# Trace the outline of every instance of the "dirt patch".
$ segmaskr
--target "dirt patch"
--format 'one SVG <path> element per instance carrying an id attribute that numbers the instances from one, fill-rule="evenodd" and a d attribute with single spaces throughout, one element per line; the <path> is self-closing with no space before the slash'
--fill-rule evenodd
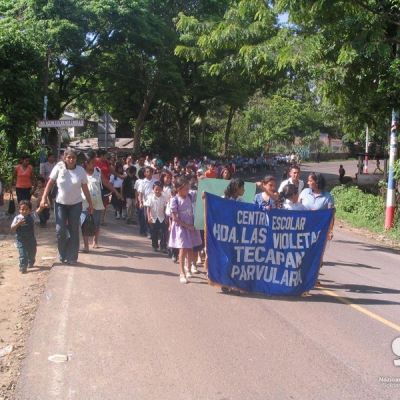
<path id="1" fill-rule="evenodd" d="M 14 243 L 14 235 L 9 233 L 9 227 L 12 219 L 0 219 L 0 226 L 0 320 L 0 400 L 7 400 L 14 399 L 14 390 L 19 374 L 21 362 L 25 355 L 25 341 L 29 334 L 39 302 L 40 296 L 45 287 L 49 271 L 56 257 L 55 233 L 54 223 L 50 223 L 48 227 L 44 228 L 36 227 L 36 235 L 38 243 L 37 261 L 35 267 L 28 270 L 27 274 L 20 274 L 18 266 L 18 253 Z M 11 351 L 8 355 L 1 356 L 2 354 Z"/>

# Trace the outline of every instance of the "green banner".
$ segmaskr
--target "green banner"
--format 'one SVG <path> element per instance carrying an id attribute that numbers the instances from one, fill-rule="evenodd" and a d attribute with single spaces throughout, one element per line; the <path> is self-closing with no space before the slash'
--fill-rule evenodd
<path id="1" fill-rule="evenodd" d="M 223 196 L 224 192 L 230 181 L 228 180 L 208 178 L 198 180 L 198 189 L 196 201 L 195 212 L 195 219 L 194 224 L 196 229 L 200 230 L 204 230 L 204 203 L 202 199 L 202 193 L 205 192 L 213 194 L 219 196 Z M 253 203 L 255 195 L 256 189 L 255 183 L 251 182 L 245 182 L 245 191 L 243 197 L 242 195 L 243 202 L 249 203 Z"/>

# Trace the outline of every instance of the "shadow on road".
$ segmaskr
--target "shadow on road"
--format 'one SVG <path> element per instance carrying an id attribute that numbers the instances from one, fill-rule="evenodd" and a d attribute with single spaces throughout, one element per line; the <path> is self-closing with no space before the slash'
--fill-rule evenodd
<path id="1" fill-rule="evenodd" d="M 336 243 L 350 244 L 354 245 L 358 245 L 363 248 L 362 249 L 366 251 L 381 252 L 397 255 L 400 255 L 400 251 L 395 249 L 390 248 L 373 244 L 365 243 L 365 242 L 342 240 L 335 240 Z"/>
<path id="2" fill-rule="evenodd" d="M 139 269 L 131 267 L 121 266 L 107 266 L 88 264 L 82 263 L 80 262 L 73 266 L 73 268 L 84 268 L 103 271 L 117 271 L 133 273 L 141 274 L 160 275 L 178 277 L 178 273 L 176 273 L 151 269 Z"/>
<path id="3" fill-rule="evenodd" d="M 333 266 L 333 267 L 337 266 L 352 267 L 359 268 L 363 268 L 379 270 L 382 268 L 370 266 L 365 264 L 356 263 L 350 264 L 351 263 L 332 262 L 328 262 L 324 261 L 323 263 L 323 267 L 326 266 Z"/>
<path id="4" fill-rule="evenodd" d="M 146 252 L 130 251 L 126 251 L 118 249 L 114 249 L 110 248 L 110 250 L 96 252 L 96 257 L 107 256 L 121 258 L 136 258 L 140 259 L 147 258 L 156 258 L 160 257 L 163 258 L 167 257 L 159 253 L 154 252 L 153 254 L 151 251 Z"/>
<path id="5" fill-rule="evenodd" d="M 286 296 L 276 296 L 272 297 L 256 293 L 243 293 L 239 294 L 235 293 L 225 293 L 221 292 L 221 295 L 227 295 L 271 301 L 308 302 L 316 302 L 333 303 L 345 306 L 347 306 L 335 297 L 318 292 L 312 293 L 310 297 L 292 296 L 294 297 Z M 314 290 L 322 289 L 320 290 L 327 289 L 331 290 L 334 289 L 346 289 L 354 293 L 377 294 L 390 293 L 398 294 L 400 291 L 392 289 L 375 287 L 363 285 L 325 285 Z M 357 298 L 347 297 L 344 295 L 339 296 L 353 304 L 364 305 L 400 305 L 400 302 L 386 300 L 382 300 L 370 298 Z"/>
<path id="6" fill-rule="evenodd" d="M 331 289 L 344 290 L 348 292 L 354 293 L 377 294 L 400 294 L 400 290 L 396 289 L 381 287 L 372 286 L 356 284 L 327 284 L 322 280 L 323 284 L 323 288 Z"/>

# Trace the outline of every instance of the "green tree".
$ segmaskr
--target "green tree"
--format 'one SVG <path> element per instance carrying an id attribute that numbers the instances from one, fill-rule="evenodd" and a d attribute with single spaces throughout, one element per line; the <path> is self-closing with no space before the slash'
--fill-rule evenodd
<path id="1" fill-rule="evenodd" d="M 167 6 L 169 2 L 142 1 L 124 0 L 115 0 L 113 10 L 105 9 L 101 18 L 103 22 L 101 31 L 98 36 L 98 56 L 96 60 L 96 69 L 90 78 L 91 87 L 95 87 L 98 95 L 94 98 L 90 92 L 84 97 L 85 101 L 80 106 L 85 107 L 90 103 L 93 110 L 99 111 L 106 109 L 112 113 L 127 130 L 131 131 L 134 139 L 134 150 L 137 154 L 140 150 L 142 131 L 154 105 L 160 102 L 171 102 L 178 98 L 182 82 L 182 78 L 179 68 L 178 61 L 173 52 L 176 40 L 176 35 L 171 15 Z"/>
<path id="2" fill-rule="evenodd" d="M 12 95 L 17 96 L 23 93 L 30 101 L 34 100 L 34 105 L 14 103 L 30 128 L 34 126 L 33 121 L 42 117 L 43 101 L 44 94 L 48 96 L 48 118 L 59 118 L 67 107 L 73 105 L 75 100 L 91 89 L 87 84 L 89 75 L 94 68 L 93 57 L 97 42 L 96 31 L 96 8 L 102 3 L 97 0 L 90 1 L 74 0 L 53 1 L 35 0 L 2 0 L 1 5 L 2 23 L 2 33 L 9 31 L 15 33 L 15 39 L 10 41 L 9 46 L 15 49 L 16 56 L 20 51 L 22 46 L 31 52 L 26 51 L 22 54 L 23 62 L 18 64 L 20 69 L 25 62 L 30 73 L 31 85 L 34 89 L 21 90 L 16 84 Z M 2 78 L 12 83 L 14 79 L 2 71 Z M 17 75 L 24 77 L 24 71 Z M 13 136 L 16 143 L 18 134 Z M 18 44 L 19 39 L 23 45 Z"/>
<path id="3" fill-rule="evenodd" d="M 3 139 L 0 145 L 3 151 L 11 154 L 15 154 L 17 150 L 18 138 L 22 136 L 29 136 L 35 124 L 35 121 L 41 109 L 40 89 L 39 85 L 40 79 L 40 70 L 41 62 L 39 49 L 37 47 L 34 38 L 27 32 L 21 31 L 16 21 L 11 20 L 3 17 L 0 21 L 0 132 L 4 133 Z"/>
<path id="4" fill-rule="evenodd" d="M 203 75 L 218 79 L 218 91 L 214 93 L 215 99 L 226 105 L 228 109 L 222 149 L 223 155 L 228 152 L 232 122 L 236 111 L 244 107 L 250 97 L 257 88 L 263 88 L 267 91 L 276 86 L 277 73 L 274 63 L 274 55 L 269 47 L 269 42 L 277 32 L 276 16 L 271 8 L 262 1 L 252 0 L 248 1 L 227 2 L 223 15 L 215 15 L 199 18 L 193 15 L 179 14 L 177 28 L 180 35 L 180 42 L 175 51 L 178 56 L 187 61 L 195 63 Z M 264 56 L 262 60 L 256 60 L 252 51 L 258 46 L 264 46 Z"/>
<path id="5" fill-rule="evenodd" d="M 280 32 L 282 46 L 279 53 L 279 61 L 282 66 L 289 66 L 297 70 L 306 69 L 315 81 L 318 92 L 335 105 L 342 116 L 341 123 L 346 132 L 354 138 L 364 130 L 365 124 L 382 135 L 386 135 L 391 109 L 398 107 L 398 101 L 400 85 L 399 37 L 400 3 L 394 0 L 343 1 L 310 0 L 276 0 L 276 4 L 278 12 L 288 12 L 290 24 Z"/>

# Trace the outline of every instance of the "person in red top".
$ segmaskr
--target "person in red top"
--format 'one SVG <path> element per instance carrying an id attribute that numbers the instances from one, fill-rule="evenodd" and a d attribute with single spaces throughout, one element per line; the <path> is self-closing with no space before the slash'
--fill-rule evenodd
<path id="1" fill-rule="evenodd" d="M 111 174 L 113 173 L 113 169 L 106 157 L 107 153 L 106 150 L 101 149 L 97 151 L 97 157 L 95 161 L 95 167 L 99 168 L 101 171 L 103 179 L 109 182 Z M 101 224 L 104 225 L 104 221 L 107 207 L 110 202 L 110 196 L 111 192 L 107 188 L 103 187 L 102 190 L 102 194 L 104 209 L 101 219 Z"/>
<path id="2" fill-rule="evenodd" d="M 34 173 L 32 165 L 30 165 L 30 158 L 27 156 L 23 156 L 20 163 L 15 167 L 14 176 L 14 180 L 16 183 L 16 191 L 17 201 L 18 205 L 21 200 L 26 200 L 30 201 L 31 197 L 33 183 Z"/>
<path id="3" fill-rule="evenodd" d="M 204 175 L 205 175 L 206 178 L 216 178 L 218 177 L 218 173 L 217 169 L 213 163 L 209 163 L 207 166 L 207 169 Z"/>
<path id="4" fill-rule="evenodd" d="M 99 168 L 101 171 L 105 179 L 109 181 L 111 173 L 110 163 L 109 162 L 106 158 L 107 151 L 103 150 L 102 151 L 101 149 L 97 151 L 97 157 L 95 161 L 95 166 Z"/>

